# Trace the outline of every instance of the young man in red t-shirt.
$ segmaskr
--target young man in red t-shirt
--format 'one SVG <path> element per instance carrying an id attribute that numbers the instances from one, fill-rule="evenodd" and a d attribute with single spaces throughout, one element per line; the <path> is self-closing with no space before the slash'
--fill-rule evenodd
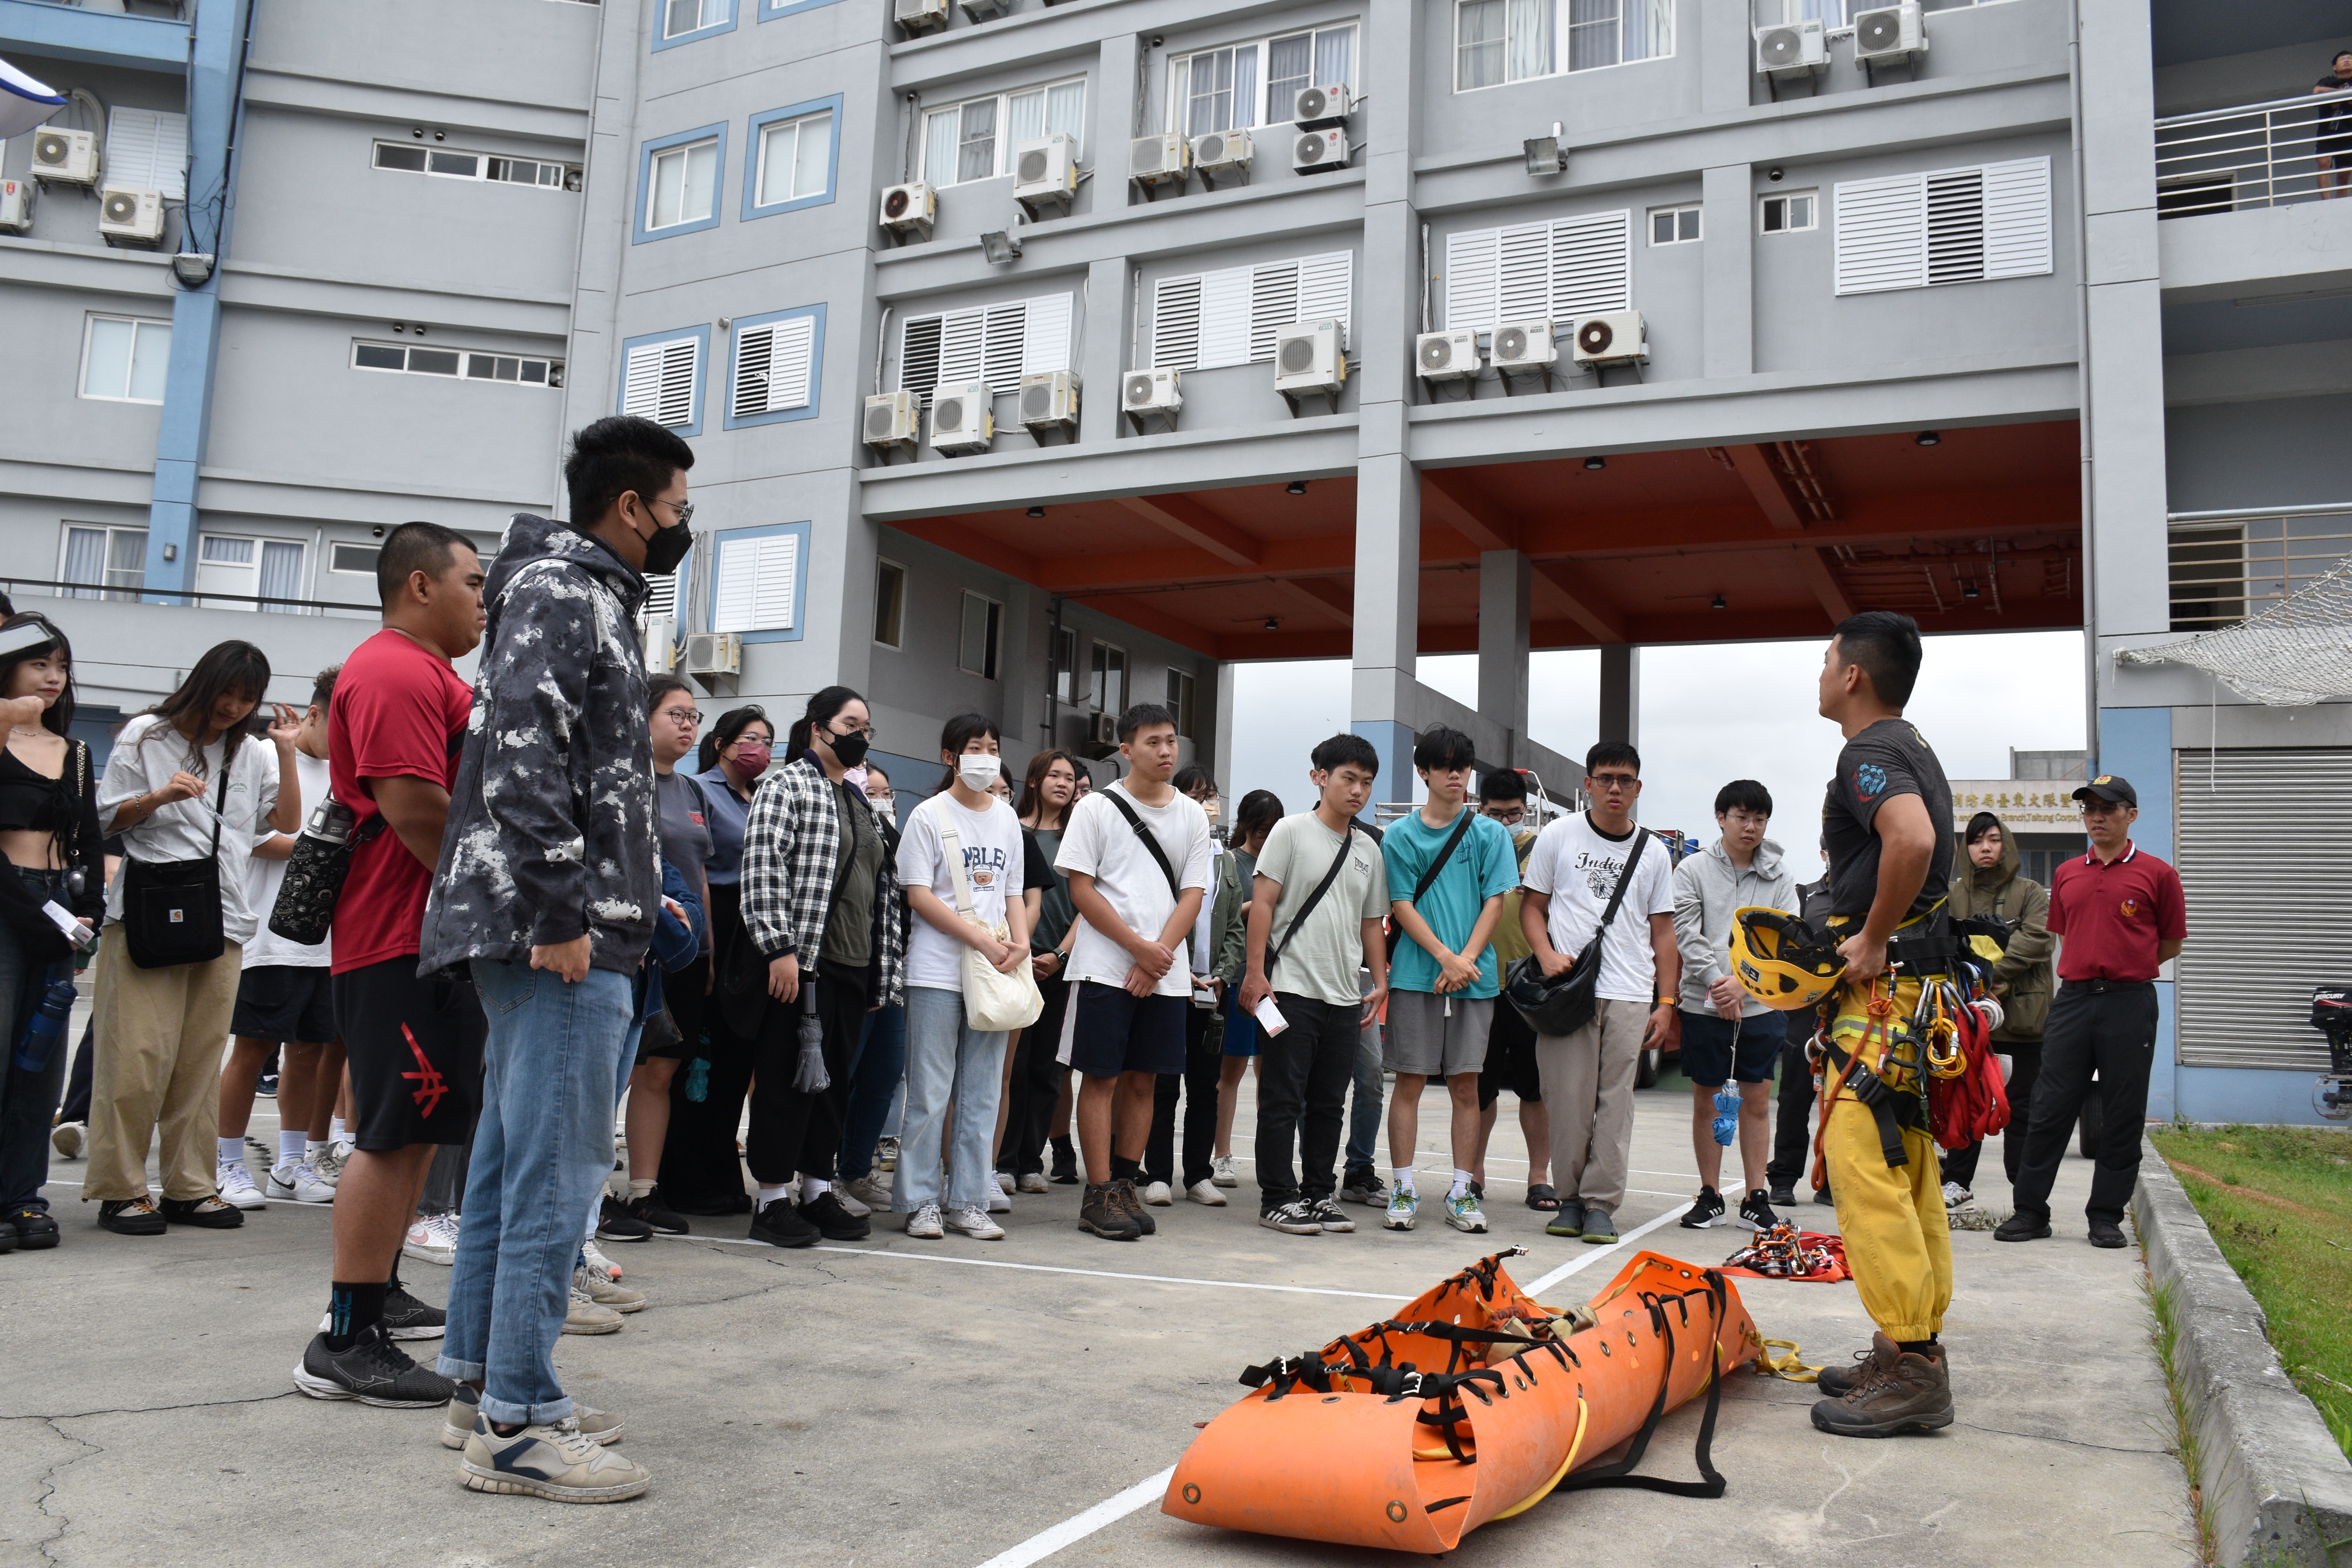
<path id="1" fill-rule="evenodd" d="M 481 561 L 466 537 L 432 522 L 406 522 L 385 538 L 376 570 L 384 626 L 344 661 L 331 708 L 330 760 L 333 798 L 352 809 L 354 851 L 332 921 L 334 1006 L 349 1064 L 354 1146 L 336 1193 L 331 1296 L 328 1319 L 293 1373 L 299 1388 L 313 1396 L 410 1408 L 445 1405 L 456 1389 L 451 1380 L 413 1362 L 392 1340 L 439 1336 L 444 1314 L 408 1297 L 396 1278 L 402 1242 L 436 1147 L 466 1142 L 478 1098 L 485 1023 L 478 999 L 461 969 L 418 976 L 421 923 L 448 812 L 449 790 L 471 712 L 471 688 L 451 666 L 478 644 L 484 620 Z"/>

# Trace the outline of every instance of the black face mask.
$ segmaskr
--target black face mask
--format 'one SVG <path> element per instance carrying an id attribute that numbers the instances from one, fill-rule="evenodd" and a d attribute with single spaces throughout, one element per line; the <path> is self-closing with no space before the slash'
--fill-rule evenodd
<path id="1" fill-rule="evenodd" d="M 657 528 L 646 544 L 643 572 L 653 576 L 673 573 L 692 547 L 692 532 L 687 525 L 681 524 Z"/>
<path id="2" fill-rule="evenodd" d="M 868 737 L 862 732 L 846 735 L 833 734 L 828 731 L 826 738 L 835 757 L 845 768 L 854 768 L 860 764 L 867 753 Z"/>

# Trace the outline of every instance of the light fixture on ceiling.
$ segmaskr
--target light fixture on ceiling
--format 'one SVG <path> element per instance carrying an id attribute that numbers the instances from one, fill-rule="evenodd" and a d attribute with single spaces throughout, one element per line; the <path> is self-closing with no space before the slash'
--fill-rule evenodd
<path id="1" fill-rule="evenodd" d="M 1586 457 L 1582 465 L 1585 469 L 1591 471 L 1598 471 L 1605 468 L 1606 463 L 1602 457 L 1597 455 Z"/>
<path id="2" fill-rule="evenodd" d="M 1264 623 L 1263 629 L 1268 632 L 1275 632 L 1280 630 L 1280 621 L 1278 617 L 1273 616 L 1268 616 Z"/>
<path id="3" fill-rule="evenodd" d="M 1719 592 L 1713 598 L 1709 606 L 1711 610 L 1719 611 L 1726 610 L 1727 606 L 1726 599 Z"/>
<path id="4" fill-rule="evenodd" d="M 1286 485 L 1286 493 L 1296 496 L 1306 494 L 1307 487 L 1306 480 L 1295 479 Z"/>
<path id="5" fill-rule="evenodd" d="M 1981 591 L 1976 584 L 1969 583 L 1963 585 L 1962 592 L 1962 598 L 1973 600 L 1980 597 Z"/>
<path id="6" fill-rule="evenodd" d="M 1045 515 L 1045 509 L 1042 506 L 1030 506 L 1026 511 L 1027 518 L 1035 519 L 1043 519 Z"/>
<path id="7" fill-rule="evenodd" d="M 979 237 L 985 260 L 992 265 L 1006 265 L 1022 256 L 1021 241 L 1008 231 L 985 231 Z"/>
<path id="8" fill-rule="evenodd" d="M 1779 183 L 1784 179 L 1785 172 L 1781 167 L 1774 166 L 1767 170 L 1767 180 L 1772 183 Z"/>
<path id="9" fill-rule="evenodd" d="M 1939 432 L 1932 430 L 1922 430 L 1915 437 L 1916 445 L 1924 447 L 1932 447 L 1940 444 L 1941 437 Z"/>
<path id="10" fill-rule="evenodd" d="M 1568 151 L 1563 142 L 1561 124 L 1555 122 L 1550 135 L 1526 139 L 1523 143 L 1526 172 L 1530 176 L 1554 176 L 1564 172 Z"/>

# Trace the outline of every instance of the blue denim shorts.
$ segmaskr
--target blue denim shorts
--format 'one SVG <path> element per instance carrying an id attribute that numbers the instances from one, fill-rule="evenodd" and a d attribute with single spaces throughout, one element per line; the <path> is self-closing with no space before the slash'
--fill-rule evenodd
<path id="1" fill-rule="evenodd" d="M 1711 1013 L 1700 1014 L 1685 1010 L 1680 1013 L 1680 1070 L 1695 1085 L 1714 1089 L 1732 1079 L 1743 1083 L 1771 1082 L 1786 1037 L 1786 1020 L 1781 1013 L 1769 1012 L 1734 1022 Z"/>

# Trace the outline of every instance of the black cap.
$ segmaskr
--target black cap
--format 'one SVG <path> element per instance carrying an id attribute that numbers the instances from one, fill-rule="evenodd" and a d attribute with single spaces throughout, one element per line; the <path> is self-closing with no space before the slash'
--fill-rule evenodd
<path id="1" fill-rule="evenodd" d="M 2072 798 L 2079 802 L 2093 795 L 2108 803 L 2117 803 L 2137 807 L 2137 791 L 2129 781 L 2118 775 L 2101 774 L 2074 791 Z"/>

